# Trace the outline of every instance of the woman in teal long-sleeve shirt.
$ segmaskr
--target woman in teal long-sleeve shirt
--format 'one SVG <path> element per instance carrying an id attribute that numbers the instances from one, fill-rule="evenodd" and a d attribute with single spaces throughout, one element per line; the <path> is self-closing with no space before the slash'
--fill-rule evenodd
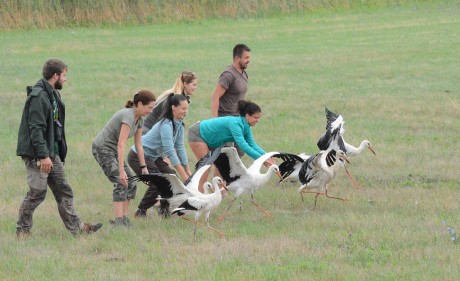
<path id="1" fill-rule="evenodd" d="M 197 122 L 189 128 L 188 135 L 189 144 L 197 159 L 203 158 L 209 151 L 224 145 L 226 143 L 233 142 L 250 157 L 255 160 L 266 152 L 256 144 L 253 137 L 251 127 L 253 127 L 258 123 L 261 116 L 261 108 L 256 104 L 250 101 L 240 100 L 238 106 L 240 116 L 228 116 L 209 119 Z M 202 186 L 208 175 L 205 172 L 199 186 Z M 270 159 L 267 164 L 269 165 L 274 164 L 274 160 Z"/>

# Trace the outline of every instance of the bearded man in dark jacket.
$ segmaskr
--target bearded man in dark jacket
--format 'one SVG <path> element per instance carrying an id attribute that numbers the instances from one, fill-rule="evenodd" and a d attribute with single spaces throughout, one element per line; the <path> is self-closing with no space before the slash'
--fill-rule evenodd
<path id="1" fill-rule="evenodd" d="M 73 192 L 65 177 L 63 164 L 67 153 L 64 125 L 65 121 L 65 107 L 58 90 L 62 89 L 64 83 L 67 79 L 67 66 L 63 61 L 56 59 L 50 59 L 43 65 L 43 77 L 32 87 L 27 87 L 27 97 L 24 108 L 18 134 L 17 155 L 22 157 L 25 164 L 29 189 L 20 207 L 16 230 L 17 238 L 28 238 L 33 224 L 32 219 L 34 211 L 45 199 L 48 185 L 52 191 L 58 206 L 59 213 L 66 227 L 73 235 L 96 232 L 103 224 L 96 224 L 82 223 L 74 208 L 73 199 Z"/>

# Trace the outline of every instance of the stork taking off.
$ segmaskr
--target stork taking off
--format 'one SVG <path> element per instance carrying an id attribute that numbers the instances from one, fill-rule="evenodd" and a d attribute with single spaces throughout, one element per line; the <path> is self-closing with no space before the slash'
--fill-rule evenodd
<path id="1" fill-rule="evenodd" d="M 335 176 L 339 168 L 340 159 L 348 162 L 348 160 L 345 153 L 340 150 L 330 149 L 316 154 L 310 157 L 303 163 L 299 173 L 299 180 L 303 184 L 298 190 L 304 202 L 303 193 L 316 193 L 314 206 L 316 209 L 317 196 L 324 194 L 327 198 L 338 199 L 344 201 L 349 200 L 344 198 L 332 197 L 327 194 L 329 184 Z"/>
<path id="2" fill-rule="evenodd" d="M 271 157 L 281 157 L 282 153 L 276 152 L 270 152 L 261 156 L 247 169 L 238 155 L 237 150 L 233 147 L 223 147 L 219 156 L 214 163 L 227 185 L 228 190 L 234 192 L 234 197 L 227 209 L 219 219 L 223 220 L 227 213 L 234 203 L 243 193 L 251 193 L 251 202 L 268 217 L 272 216 L 254 201 L 254 192 L 259 188 L 266 184 L 274 173 L 281 177 L 278 166 L 276 165 L 271 165 L 266 173 L 260 173 L 261 166 Z"/>
<path id="3" fill-rule="evenodd" d="M 322 135 L 317 144 L 318 148 L 323 151 L 328 149 L 341 150 L 346 153 L 347 156 L 351 157 L 356 155 L 362 152 L 367 147 L 375 156 L 376 154 L 368 140 L 363 140 L 358 148 L 354 146 L 345 142 L 343 135 L 345 131 L 344 126 L 345 121 L 344 121 L 342 116 L 332 112 L 325 108 L 326 116 L 327 120 L 326 131 L 323 136 Z M 356 188 L 360 190 L 360 187 L 347 168 L 344 162 L 340 161 L 341 165 L 344 166 L 346 172 L 348 176 Z"/>

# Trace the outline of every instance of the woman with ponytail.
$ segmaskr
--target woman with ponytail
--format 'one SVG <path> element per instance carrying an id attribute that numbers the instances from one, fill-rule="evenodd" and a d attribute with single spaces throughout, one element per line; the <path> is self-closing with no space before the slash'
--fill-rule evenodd
<path id="1" fill-rule="evenodd" d="M 168 158 L 171 164 L 177 172 L 179 178 L 184 182 L 191 176 L 185 145 L 184 136 L 184 125 L 183 120 L 187 113 L 189 104 L 187 98 L 181 94 L 170 93 L 166 98 L 164 102 L 163 111 L 158 121 L 146 135 L 142 136 L 142 142 L 143 150 L 140 150 L 134 145 L 128 155 L 128 162 L 130 166 L 134 171 L 138 175 L 142 173 L 139 154 L 143 152 L 143 158 L 145 155 L 145 165 L 150 173 L 159 172 L 171 174 L 175 173 L 173 169 L 164 161 L 164 157 Z M 135 213 L 135 217 L 145 217 L 148 209 L 157 203 L 157 198 L 160 193 L 154 185 L 149 186 Z M 168 208 L 169 206 L 167 200 L 162 200 L 159 210 L 160 215 L 167 217 L 169 214 Z"/>
<path id="2" fill-rule="evenodd" d="M 192 125 L 188 131 L 188 140 L 191 148 L 198 160 L 204 157 L 209 151 L 222 146 L 229 142 L 233 142 L 244 152 L 254 160 L 258 158 L 266 152 L 256 144 L 253 137 L 251 128 L 256 125 L 261 117 L 261 108 L 256 104 L 250 101 L 240 100 L 238 103 L 239 116 L 227 116 L 214 118 L 200 121 Z M 198 187 L 202 187 L 208 175 L 207 171 L 203 176 Z M 274 164 L 274 160 L 269 160 L 267 165 Z"/>
<path id="3" fill-rule="evenodd" d="M 104 127 L 97 135 L 92 145 L 92 153 L 108 178 L 112 182 L 114 187 L 113 194 L 113 203 L 115 219 L 110 222 L 115 226 L 130 226 L 130 222 L 128 218 L 128 209 L 130 200 L 135 199 L 136 189 L 136 184 L 128 182 L 128 178 L 132 176 L 131 172 L 125 162 L 125 146 L 128 139 L 134 136 L 134 143 L 139 152 L 138 161 L 143 166 L 142 173 L 147 173 L 141 140 L 144 117 L 148 115 L 153 109 L 156 99 L 153 93 L 147 90 L 142 90 L 135 94 L 133 100 L 128 100 L 124 108 L 116 112 Z"/>
<path id="4" fill-rule="evenodd" d="M 190 98 L 196 90 L 197 86 L 198 79 L 197 75 L 193 72 L 187 71 L 183 71 L 176 79 L 173 87 L 163 92 L 158 98 L 155 106 L 152 112 L 146 118 L 144 124 L 144 134 L 146 134 L 160 119 L 166 99 L 172 93 L 179 94 L 183 95 L 187 100 L 190 104 Z"/>

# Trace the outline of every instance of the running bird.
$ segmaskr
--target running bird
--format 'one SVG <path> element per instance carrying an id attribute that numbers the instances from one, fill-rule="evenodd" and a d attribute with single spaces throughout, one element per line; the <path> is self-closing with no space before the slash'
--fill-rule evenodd
<path id="1" fill-rule="evenodd" d="M 196 243 L 196 226 L 199 222 L 198 221 L 199 217 L 203 214 L 205 215 L 206 226 L 210 229 L 218 233 L 222 238 L 225 234 L 214 228 L 210 226 L 209 221 L 210 212 L 214 209 L 220 205 L 222 198 L 222 192 L 220 188 L 223 184 L 222 178 L 218 177 L 214 177 L 212 181 L 214 192 L 209 194 L 198 194 L 189 197 L 176 208 L 172 212 L 172 214 L 176 214 L 187 220 L 191 221 L 191 220 L 181 216 L 185 214 L 194 214 L 194 221 L 192 221 L 195 224 L 194 229 L 194 240 Z M 226 188 L 224 185 L 223 187 L 225 190 Z"/>
<path id="2" fill-rule="evenodd" d="M 375 156 L 376 154 L 373 148 L 368 140 L 363 140 L 358 148 L 354 146 L 345 142 L 343 135 L 345 131 L 344 126 L 345 121 L 344 121 L 342 116 L 332 112 L 325 108 L 326 116 L 327 119 L 326 132 L 322 135 L 317 144 L 318 148 L 323 151 L 330 149 L 341 150 L 346 153 L 347 156 L 351 157 L 356 155 L 362 152 L 367 147 Z M 354 185 L 358 190 L 360 187 L 347 168 L 344 162 L 342 160 L 340 165 L 344 167 L 347 174 Z"/>
<path id="3" fill-rule="evenodd" d="M 234 197 L 224 214 L 219 219 L 223 220 L 227 213 L 234 203 L 243 193 L 251 193 L 251 202 L 268 217 L 272 217 L 269 213 L 256 203 L 254 199 L 254 192 L 259 188 L 266 184 L 274 173 L 281 177 L 278 166 L 276 165 L 271 165 L 265 175 L 260 173 L 261 166 L 271 157 L 278 157 L 285 156 L 286 154 L 275 152 L 270 152 L 261 156 L 247 169 L 238 155 L 237 150 L 233 147 L 223 147 L 219 156 L 214 163 L 227 185 L 228 190 L 234 192 Z"/>
<path id="4" fill-rule="evenodd" d="M 299 173 L 299 180 L 303 184 L 298 190 L 304 202 L 303 193 L 316 193 L 314 206 L 316 207 L 317 197 L 324 194 L 327 198 L 338 199 L 344 201 L 349 200 L 336 197 L 332 197 L 327 194 L 329 184 L 336 175 L 339 168 L 340 159 L 348 162 L 346 154 L 340 150 L 330 149 L 325 151 L 322 151 L 310 157 L 303 163 Z"/>

